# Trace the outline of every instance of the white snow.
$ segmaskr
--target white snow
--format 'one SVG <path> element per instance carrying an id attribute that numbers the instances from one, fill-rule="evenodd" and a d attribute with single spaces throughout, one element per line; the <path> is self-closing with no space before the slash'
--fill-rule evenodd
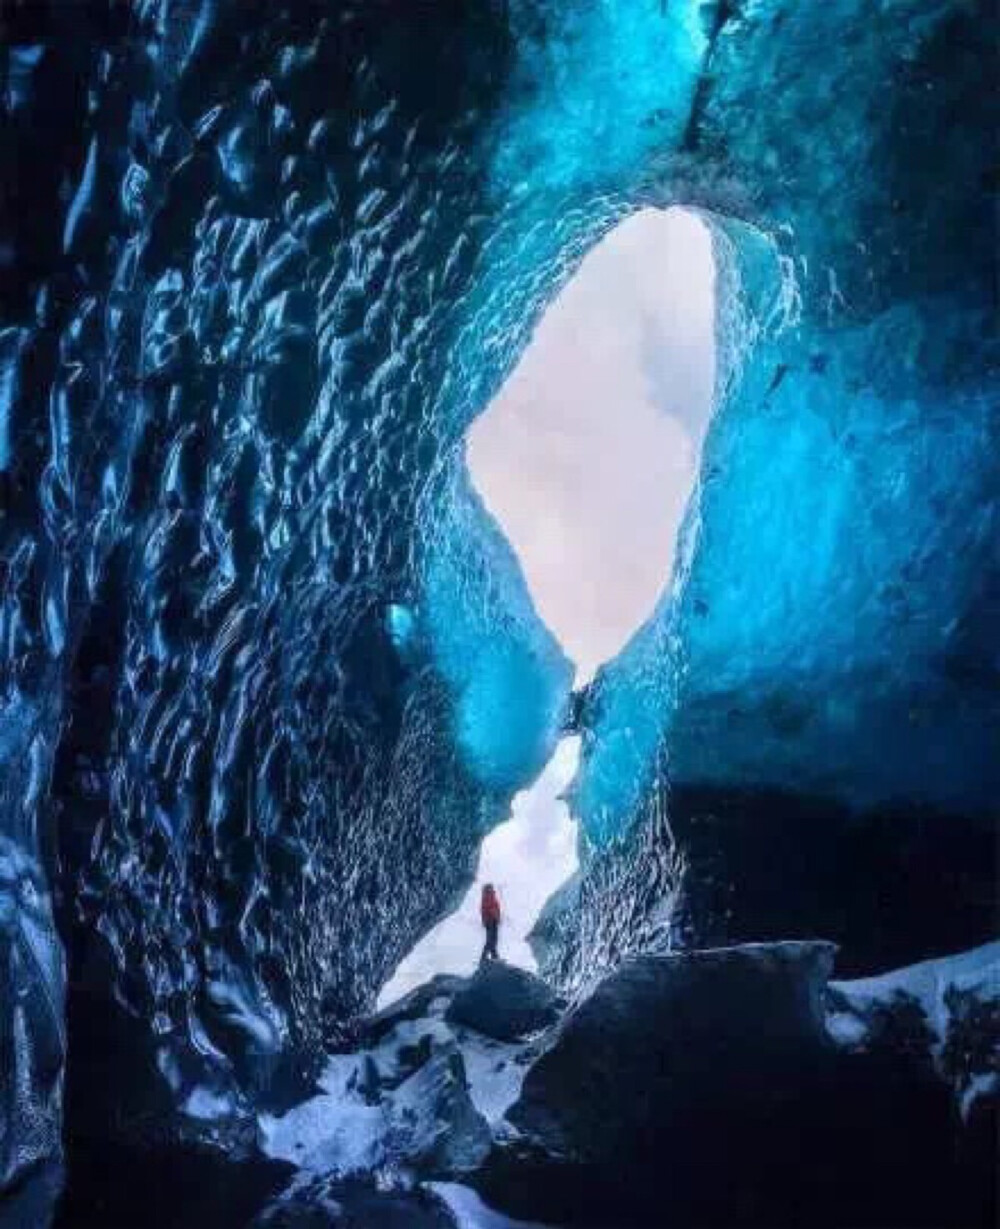
<path id="1" fill-rule="evenodd" d="M 287 1161 L 313 1173 L 345 1176 L 374 1170 L 382 1161 L 382 1142 L 388 1129 L 387 1117 L 383 1107 L 365 1105 L 358 1100 L 323 1094 L 295 1107 L 279 1119 L 263 1114 L 259 1120 L 262 1151 L 270 1157 Z"/>
<path id="2" fill-rule="evenodd" d="M 443 1018 L 449 999 L 442 997 L 431 1002 L 427 1016 L 399 1023 L 374 1047 L 357 1053 L 330 1056 L 318 1083 L 323 1092 L 278 1117 L 262 1114 L 258 1120 L 261 1147 L 266 1155 L 293 1163 L 308 1172 L 346 1176 L 376 1169 L 387 1162 L 390 1142 L 401 1115 L 415 1121 L 421 1107 L 412 1103 L 415 1088 L 420 1087 L 419 1070 L 401 1082 L 395 1092 L 383 1089 L 380 1105 L 367 1105 L 362 1092 L 366 1063 L 371 1062 L 383 1081 L 401 1077 L 399 1053 L 402 1047 L 414 1046 L 428 1035 L 438 1047 L 454 1042 L 463 1056 L 472 1104 L 492 1128 L 518 1096 L 529 1056 L 538 1045 L 534 1041 L 508 1044 L 492 1040 L 470 1030 L 450 1027 Z"/>
<path id="3" fill-rule="evenodd" d="M 853 1049 L 863 1045 L 868 1034 L 867 1014 L 880 1003 L 888 1003 L 899 993 L 910 996 L 919 1002 L 934 1038 L 930 1050 L 933 1061 L 940 1065 L 942 1050 L 947 1038 L 950 1016 L 946 995 L 951 988 L 989 1002 L 1000 1002 L 1000 944 L 999 940 L 953 956 L 930 960 L 872 977 L 847 981 L 831 981 L 829 986 L 847 1001 L 849 1009 L 830 1012 L 826 1020 L 827 1031 L 837 1044 Z M 995 1092 L 1000 1088 L 1000 1078 L 995 1071 L 972 1072 L 968 1085 L 956 1087 L 960 1112 L 966 1118 L 978 1097 Z"/>
<path id="4" fill-rule="evenodd" d="M 827 1015 L 826 1027 L 829 1034 L 838 1044 L 849 1048 L 853 1048 L 861 1045 L 867 1036 L 868 1032 L 866 1024 L 854 1014 L 845 1012 L 838 1012 Z"/>
<path id="5" fill-rule="evenodd" d="M 233 1113 L 233 1103 L 231 1097 L 217 1094 L 206 1088 L 197 1085 L 188 1095 L 181 1108 L 182 1112 L 193 1118 L 207 1121 L 217 1119 L 224 1119 Z"/>
<path id="6" fill-rule="evenodd" d="M 324 1092 L 294 1107 L 281 1117 L 261 1115 L 258 1120 L 262 1152 L 273 1158 L 285 1160 L 309 1171 L 345 1176 L 376 1168 L 382 1157 L 381 1143 L 389 1127 L 384 1106 L 367 1105 L 352 1081 L 360 1079 L 363 1073 L 364 1054 L 331 1056 L 318 1082 Z"/>
<path id="7" fill-rule="evenodd" d="M 479 911 L 482 886 L 489 881 L 498 887 L 503 913 L 500 935 L 501 956 L 506 962 L 535 971 L 537 965 L 526 939 L 547 900 L 577 869 L 577 828 L 562 797 L 575 774 L 579 755 L 579 737 L 563 738 L 537 781 L 514 797 L 510 820 L 496 827 L 483 841 L 476 878 L 458 909 L 430 931 L 402 961 L 377 998 L 381 1010 L 440 972 L 469 976 L 475 971 L 484 940 Z"/>
<path id="8" fill-rule="evenodd" d="M 510 1044 L 500 1043 L 464 1030 L 455 1030 L 465 1063 L 471 1099 L 476 1108 L 492 1127 L 518 1098 L 527 1067 L 527 1055 L 532 1052 L 532 1043 Z"/>
<path id="9" fill-rule="evenodd" d="M 489 1208 L 473 1190 L 460 1184 L 433 1182 L 425 1185 L 444 1200 L 454 1215 L 460 1229 L 547 1229 L 537 1222 L 527 1222 L 511 1219 Z"/>
<path id="10" fill-rule="evenodd" d="M 855 1010 L 862 1013 L 879 1001 L 889 1001 L 898 991 L 907 994 L 918 1000 L 936 1037 L 938 1049 L 944 1041 L 947 1032 L 949 1013 L 945 1000 L 946 991 L 951 987 L 963 992 L 973 992 L 983 998 L 1000 999 L 1000 940 L 957 955 L 930 960 L 872 977 L 847 981 L 831 981 L 830 986 L 844 996 Z M 837 1039 L 837 1030 L 849 1032 L 849 1026 L 842 1018 L 845 1013 L 834 1013 L 828 1019 L 828 1029 Z"/>

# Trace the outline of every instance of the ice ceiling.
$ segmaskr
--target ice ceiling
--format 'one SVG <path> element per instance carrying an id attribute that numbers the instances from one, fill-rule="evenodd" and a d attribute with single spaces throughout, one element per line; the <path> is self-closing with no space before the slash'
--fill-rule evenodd
<path id="1" fill-rule="evenodd" d="M 546 761 L 567 715 L 571 667 L 536 615 L 508 545 L 468 484 L 461 439 L 516 363 L 537 317 L 598 238 L 638 207 L 697 206 L 711 221 L 719 283 L 719 399 L 674 579 L 644 630 L 598 677 L 579 713 L 585 752 L 574 803 L 592 850 L 575 891 L 550 918 L 550 972 L 566 982 L 667 927 L 689 942 L 738 931 L 828 934 L 856 965 L 981 938 L 993 911 L 982 884 L 998 777 L 996 344 L 992 278 L 993 6 L 956 0 L 478 2 L 338 4 L 146 0 L 133 6 L 44 4 L 12 10 L 3 51 L 9 175 L 3 202 L 0 464 L 0 939 L 3 943 L 1 1181 L 56 1148 L 66 1027 L 74 1049 L 68 1122 L 238 1140 L 325 1028 L 368 1006 L 389 969 L 463 890 L 479 840 Z"/>

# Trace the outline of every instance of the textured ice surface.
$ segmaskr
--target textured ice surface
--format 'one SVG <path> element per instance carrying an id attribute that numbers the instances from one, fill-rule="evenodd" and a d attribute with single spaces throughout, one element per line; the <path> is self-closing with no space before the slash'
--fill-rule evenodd
<path id="1" fill-rule="evenodd" d="M 566 936 L 568 980 L 653 932 L 672 879 L 664 782 L 701 780 L 818 791 L 862 807 L 891 802 L 980 818 L 996 796 L 996 421 L 991 389 L 991 7 L 957 0 L 562 3 L 247 6 L 220 2 L 65 5 L 17 5 L 5 29 L 5 115 L 15 173 L 3 201 L 0 457 L 0 827 L 20 864 L 61 889 L 82 1094 L 73 1103 L 126 1129 L 209 1107 L 212 1133 L 281 1089 L 287 1056 L 317 1043 L 324 1011 L 337 1021 L 370 1004 L 382 979 L 469 883 L 476 844 L 552 750 L 567 668 L 526 605 L 518 572 L 463 487 L 461 436 L 515 362 L 538 315 L 593 241 L 633 208 L 679 203 L 707 209 L 716 236 L 722 305 L 719 405 L 674 592 L 590 697 L 578 799 L 592 854 L 581 892 L 588 932 Z M 0 1030 L 22 1053 L 55 1055 L 63 992 L 52 921 L 20 901 L 13 908 L 18 994 L 0 999 Z M 30 1063 L 32 1122 L 54 1139 L 57 1099 Z M 29 1133 L 3 1099 L 5 1155 L 23 1157 Z M 45 959 L 22 965 L 28 933 Z"/>
<path id="2" fill-rule="evenodd" d="M 718 403 L 672 587 L 647 626 L 599 677 L 585 707 L 584 757 L 575 803 L 595 857 L 563 939 L 576 956 L 551 970 L 571 978 L 630 945 L 650 942 L 649 909 L 634 907 L 651 877 L 645 849 L 678 786 L 798 796 L 804 825 L 816 797 L 843 804 L 858 817 L 876 810 L 898 817 L 891 840 L 902 851 L 923 818 L 953 818 L 958 849 L 968 825 L 986 828 L 997 797 L 997 661 L 992 631 L 998 616 L 997 354 L 987 273 L 993 262 L 984 162 L 995 111 L 986 100 L 988 13 L 947 4 L 873 6 L 844 2 L 820 6 L 750 5 L 733 10 L 715 39 L 686 142 L 684 165 L 694 177 L 708 163 L 719 177 L 692 192 L 731 220 L 714 219 L 720 302 Z M 989 933 L 991 871 L 983 863 L 978 881 L 959 892 L 982 901 L 979 919 L 962 939 L 973 942 Z M 787 879 L 799 874 L 795 833 L 771 857 L 787 859 Z M 845 899 L 867 890 L 831 858 Z M 948 115 L 962 113 L 964 138 L 952 143 Z M 910 919 L 902 908 L 885 922 L 905 934 Z M 790 920 L 795 933 L 811 933 L 808 911 Z M 949 842 L 942 840 L 934 857 L 950 867 Z M 599 853 L 623 839 L 632 849 Z M 670 875 L 653 895 L 667 899 Z"/>
<path id="3" fill-rule="evenodd" d="M 469 879 L 477 842 L 548 754 L 563 697 L 565 667 L 526 604 L 513 569 L 486 592 L 464 562 L 475 542 L 420 556 L 447 522 L 459 455 L 451 335 L 484 228 L 473 135 L 492 106 L 509 39 L 494 14 L 375 13 L 294 3 L 261 13 L 206 0 L 193 6 L 29 6 L 10 27 L 8 107 L 17 163 L 2 273 L 10 326 L 2 334 L 0 650 L 3 655 L 3 829 L 51 876 L 57 836 L 72 967 L 71 1012 L 92 1042 L 78 1067 L 81 1111 L 130 1123 L 171 1102 L 200 1123 L 248 1115 L 247 1100 L 281 1087 L 284 1053 L 316 1043 L 323 1015 L 341 1019 L 366 1005 L 416 936 L 443 913 Z M 477 593 L 505 622 L 450 623 L 438 573 Z M 496 533 L 467 509 L 456 515 L 496 562 Z M 42 1039 L 51 1023 L 30 997 L 27 1030 Z M 50 978 L 50 1002 L 61 1017 L 62 983 Z"/>
<path id="4" fill-rule="evenodd" d="M 454 486 L 432 526 L 423 564 L 423 612 L 430 655 L 452 698 L 455 710 L 455 737 L 458 750 L 471 773 L 483 786 L 510 794 L 538 775 L 550 758 L 562 724 L 573 668 L 537 617 L 515 554 L 477 495 L 463 466 L 452 477 Z"/>
<path id="5" fill-rule="evenodd" d="M 66 1048 L 63 1009 L 64 974 L 62 949 L 54 938 L 50 896 L 42 870 L 15 842 L 0 834 L 0 997 L 6 1017 L 0 1035 L 0 1188 L 59 1151 L 59 1116 L 62 1104 L 63 1066 Z"/>

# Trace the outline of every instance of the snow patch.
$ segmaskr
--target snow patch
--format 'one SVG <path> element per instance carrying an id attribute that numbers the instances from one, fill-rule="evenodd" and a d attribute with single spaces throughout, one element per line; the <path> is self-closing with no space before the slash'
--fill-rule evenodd
<path id="1" fill-rule="evenodd" d="M 317 1083 L 322 1092 L 279 1117 L 263 1114 L 258 1119 L 261 1151 L 272 1158 L 288 1161 L 308 1173 L 346 1177 L 406 1162 L 406 1148 L 432 1137 L 440 1128 L 425 1087 L 432 1063 L 450 1050 L 457 1051 L 463 1061 L 471 1105 L 492 1130 L 519 1095 L 526 1068 L 539 1049 L 537 1041 L 508 1044 L 489 1039 L 465 1028 L 451 1028 L 442 1018 L 451 999 L 441 995 L 430 1003 L 426 1016 L 400 1021 L 376 1044 L 355 1053 L 330 1056 Z"/>
<path id="2" fill-rule="evenodd" d="M 946 1000 L 947 992 L 952 989 L 986 999 L 1000 1000 L 1000 940 L 957 955 L 926 961 L 872 977 L 847 981 L 830 981 L 830 988 L 849 1003 L 850 1012 L 833 1012 L 828 1020 L 828 1031 L 838 1040 L 838 1031 L 847 1037 L 852 1027 L 848 1022 L 881 1003 L 888 1003 L 897 994 L 906 994 L 918 1001 L 936 1038 L 935 1050 L 939 1051 L 947 1035 L 951 1012 Z"/>
<path id="3" fill-rule="evenodd" d="M 381 1144 L 389 1127 L 383 1107 L 365 1105 L 336 1096 L 327 1095 L 309 1099 L 278 1119 L 262 1114 L 259 1119 L 261 1149 L 267 1156 L 289 1162 L 314 1173 L 347 1176 L 375 1169 L 382 1159 Z"/>
<path id="4" fill-rule="evenodd" d="M 547 1229 L 543 1224 L 511 1219 L 489 1208 L 474 1190 L 459 1184 L 434 1182 L 425 1184 L 446 1203 L 456 1219 L 458 1229 Z"/>
<path id="5" fill-rule="evenodd" d="M 461 1029 L 457 1035 L 465 1063 L 471 1098 L 476 1108 L 491 1126 L 495 1125 L 518 1098 L 528 1065 L 537 1052 L 536 1043 L 514 1045 L 490 1040 Z"/>
<path id="6" fill-rule="evenodd" d="M 829 982 L 830 1009 L 825 1025 L 833 1041 L 848 1049 L 864 1049 L 872 1042 L 879 1016 L 909 1001 L 918 1005 L 930 1034 L 928 1049 L 937 1070 L 953 1087 L 963 1120 L 979 1098 L 1000 1093 L 1000 1072 L 997 1061 L 996 1017 L 1000 1012 L 1000 942 L 993 942 L 967 952 L 923 962 L 870 978 Z M 946 1051 L 957 1048 L 963 1055 L 958 1061 Z"/>

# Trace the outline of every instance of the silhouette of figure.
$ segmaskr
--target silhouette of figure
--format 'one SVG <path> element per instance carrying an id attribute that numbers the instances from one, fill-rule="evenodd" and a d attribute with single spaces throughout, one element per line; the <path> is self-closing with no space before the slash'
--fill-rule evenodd
<path id="1" fill-rule="evenodd" d="M 481 917 L 486 933 L 486 940 L 480 961 L 481 965 L 488 960 L 498 960 L 499 956 L 497 944 L 499 927 L 501 919 L 500 902 L 493 884 L 487 884 L 483 886 L 481 902 Z"/>

